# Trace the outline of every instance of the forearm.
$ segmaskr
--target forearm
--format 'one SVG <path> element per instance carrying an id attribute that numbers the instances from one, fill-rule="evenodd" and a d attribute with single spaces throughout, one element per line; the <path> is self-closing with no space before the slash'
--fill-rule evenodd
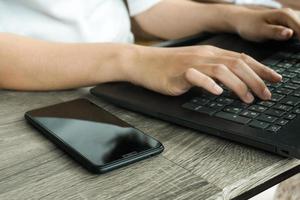
<path id="1" fill-rule="evenodd" d="M 247 8 L 231 5 L 203 4 L 184 0 L 164 0 L 149 10 L 136 16 L 135 19 L 143 30 L 155 36 L 167 39 L 172 39 L 181 38 L 201 32 L 236 32 L 234 24 L 236 19 L 237 14 Z"/>
<path id="2" fill-rule="evenodd" d="M 126 67 L 134 60 L 131 58 L 133 45 L 105 44 L 76 44 L 56 43 L 46 42 L 9 34 L 0 33 L 0 88 L 5 89 L 30 90 L 49 90 L 66 89 L 94 85 L 100 83 L 114 81 L 126 81 Z"/>

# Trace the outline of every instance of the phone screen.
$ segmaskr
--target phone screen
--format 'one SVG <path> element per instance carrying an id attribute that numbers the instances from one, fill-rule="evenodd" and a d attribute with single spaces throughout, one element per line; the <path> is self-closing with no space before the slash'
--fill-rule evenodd
<path id="1" fill-rule="evenodd" d="M 60 140 L 67 145 L 72 148 L 90 161 L 95 165 L 102 166 L 120 159 L 161 146 L 161 143 L 149 136 L 134 128 L 130 125 L 85 99 L 84 98 L 39 109 L 29 112 L 30 117 L 41 126 Z"/>

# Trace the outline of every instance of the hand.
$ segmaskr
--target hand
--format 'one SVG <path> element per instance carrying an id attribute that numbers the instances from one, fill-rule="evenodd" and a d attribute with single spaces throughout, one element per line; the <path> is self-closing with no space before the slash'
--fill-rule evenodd
<path id="1" fill-rule="evenodd" d="M 285 9 L 276 10 L 262 9 L 264 10 L 243 9 L 239 14 L 234 23 L 237 31 L 243 38 L 254 41 L 261 41 L 270 39 L 279 40 L 287 40 L 291 38 L 295 33 L 300 39 L 300 21 L 298 15 L 293 10 L 288 8 L 283 8 Z"/>
<path id="2" fill-rule="evenodd" d="M 143 47 L 138 47 L 139 56 L 127 71 L 128 80 L 133 83 L 164 94 L 176 96 L 184 93 L 194 86 L 200 87 L 216 95 L 220 95 L 223 90 L 215 80 L 219 81 L 236 93 L 244 102 L 248 103 L 252 102 L 254 98 L 250 91 L 262 99 L 267 100 L 271 98 L 271 94 L 262 79 L 272 82 L 276 82 L 281 81 L 282 77 L 274 71 L 253 59 L 247 55 L 225 50 L 211 46 L 199 46 L 175 48 L 165 48 Z"/>

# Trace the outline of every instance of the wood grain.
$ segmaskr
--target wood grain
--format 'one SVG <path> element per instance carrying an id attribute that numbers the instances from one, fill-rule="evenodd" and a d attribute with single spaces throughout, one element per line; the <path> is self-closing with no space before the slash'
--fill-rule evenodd
<path id="1" fill-rule="evenodd" d="M 58 92 L 32 93 L 4 91 L 0 92 L 0 160 L 0 199 L 111 199 L 220 199 L 229 199 L 235 197 L 268 180 L 300 164 L 299 160 L 283 158 L 269 153 L 177 126 L 122 109 L 100 100 L 90 95 L 87 89 Z M 37 131 L 28 125 L 23 118 L 24 112 L 31 109 L 73 99 L 79 97 L 89 98 L 97 104 L 150 135 L 160 140 L 165 145 L 165 151 L 160 155 L 103 175 L 94 175 L 89 173 L 52 144 Z"/>

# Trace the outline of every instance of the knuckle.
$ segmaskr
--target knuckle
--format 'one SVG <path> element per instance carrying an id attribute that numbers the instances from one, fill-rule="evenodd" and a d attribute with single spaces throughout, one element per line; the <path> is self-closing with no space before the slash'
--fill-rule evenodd
<path id="1" fill-rule="evenodd" d="M 211 45 L 202 45 L 204 46 L 200 46 L 208 50 L 214 50 L 215 47 Z"/>
<path id="2" fill-rule="evenodd" d="M 289 8 L 283 8 L 279 10 L 279 14 L 284 17 L 293 15 L 293 10 Z"/>
<path id="3" fill-rule="evenodd" d="M 293 13 L 293 10 L 290 8 L 283 8 L 284 12 L 289 13 Z"/>
<path id="4" fill-rule="evenodd" d="M 244 66 L 245 63 L 244 62 L 241 58 L 234 58 L 236 59 L 232 59 L 231 64 L 231 68 L 236 69 L 237 69 Z"/>
<path id="5" fill-rule="evenodd" d="M 227 71 L 228 71 L 227 65 L 226 67 L 224 64 L 218 64 L 214 66 L 213 69 L 213 73 L 215 76 L 219 76 L 222 75 Z"/>
<path id="6" fill-rule="evenodd" d="M 203 52 L 204 49 L 206 51 L 206 55 L 207 53 L 211 55 L 215 55 L 215 52 L 217 48 L 213 46 L 209 45 L 204 45 L 199 48 L 201 48 L 201 52 Z"/>
<path id="7" fill-rule="evenodd" d="M 240 56 L 243 61 L 247 63 L 251 61 L 252 59 L 249 55 L 242 53 L 241 52 Z"/>

